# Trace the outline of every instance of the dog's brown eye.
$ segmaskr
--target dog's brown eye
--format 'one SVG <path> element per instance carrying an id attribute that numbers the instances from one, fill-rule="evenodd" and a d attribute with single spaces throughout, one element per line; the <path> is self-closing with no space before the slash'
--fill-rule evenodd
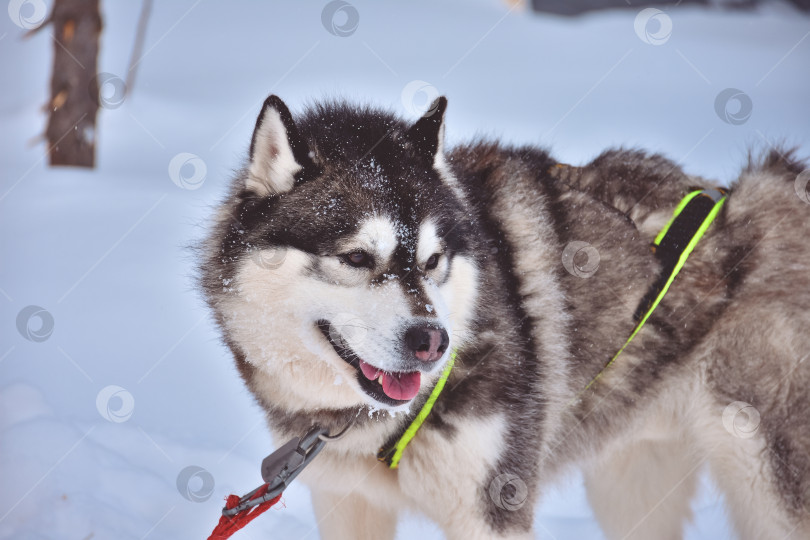
<path id="1" fill-rule="evenodd" d="M 370 255 L 362 251 L 356 251 L 347 254 L 343 256 L 343 259 L 350 265 L 354 267 L 372 267 Z"/>
<path id="2" fill-rule="evenodd" d="M 431 270 L 436 268 L 438 264 L 440 256 L 440 254 L 436 253 L 429 257 L 425 264 L 425 269 L 427 270 Z"/>

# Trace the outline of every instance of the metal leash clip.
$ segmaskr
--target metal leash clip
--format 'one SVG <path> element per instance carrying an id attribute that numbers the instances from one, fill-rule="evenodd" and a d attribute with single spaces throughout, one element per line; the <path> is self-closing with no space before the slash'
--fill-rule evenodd
<path id="1" fill-rule="evenodd" d="M 239 503 L 231 509 L 223 508 L 223 515 L 230 517 L 274 498 L 281 494 L 298 475 L 318 454 L 323 448 L 329 438 L 327 430 L 316 426 L 308 431 L 302 438 L 295 437 L 262 460 L 261 470 L 262 476 L 267 485 L 267 492 L 260 496 L 252 499 L 261 490 L 265 488 L 264 484 L 240 498 Z"/>

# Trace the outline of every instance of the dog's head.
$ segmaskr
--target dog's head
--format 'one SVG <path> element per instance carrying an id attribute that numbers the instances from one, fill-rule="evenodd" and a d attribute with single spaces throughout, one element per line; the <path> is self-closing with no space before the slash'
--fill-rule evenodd
<path id="1" fill-rule="evenodd" d="M 258 118 L 251 143 L 249 164 L 237 180 L 237 191 L 220 213 L 218 232 L 209 248 L 216 251 L 203 270 L 206 290 L 230 343 L 239 348 L 261 379 L 252 385 L 267 398 L 285 407 L 345 407 L 363 404 L 393 409 L 407 404 L 432 384 L 453 351 L 467 339 L 477 297 L 478 269 L 471 255 L 470 218 L 462 192 L 445 161 L 443 150 L 443 118 L 447 99 L 439 97 L 424 116 L 410 125 L 384 112 L 337 103 L 316 106 L 295 120 L 279 97 L 268 97 Z"/>

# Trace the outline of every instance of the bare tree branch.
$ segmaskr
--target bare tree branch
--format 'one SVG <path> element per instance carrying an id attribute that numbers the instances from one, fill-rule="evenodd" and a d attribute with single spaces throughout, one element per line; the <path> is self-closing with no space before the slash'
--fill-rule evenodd
<path id="1" fill-rule="evenodd" d="M 153 0 L 143 0 L 136 33 L 136 37 L 129 63 L 125 86 L 127 95 L 131 92 L 134 86 L 138 66 L 142 53 L 148 19 L 151 12 Z"/>

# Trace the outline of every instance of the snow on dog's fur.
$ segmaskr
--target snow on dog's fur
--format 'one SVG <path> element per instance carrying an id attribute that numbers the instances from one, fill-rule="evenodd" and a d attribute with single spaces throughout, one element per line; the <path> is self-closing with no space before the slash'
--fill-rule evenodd
<path id="1" fill-rule="evenodd" d="M 682 533 L 699 471 L 706 464 L 725 493 L 739 536 L 746 539 L 810 536 L 810 364 L 803 362 L 810 352 L 810 207 L 793 189 L 803 164 L 775 152 L 750 164 L 730 188 L 725 205 L 650 320 L 628 348 L 592 387 L 582 392 L 634 330 L 634 311 L 661 271 L 649 245 L 681 199 L 696 186 L 711 189 L 713 181 L 688 176 L 664 157 L 626 150 L 607 151 L 585 167 L 564 167 L 538 147 L 511 148 L 482 141 L 448 150 L 443 145 L 445 98 L 438 98 L 426 115 L 412 124 L 383 111 L 341 103 L 323 103 L 294 118 L 280 99 L 271 95 L 258 117 L 246 167 L 237 175 L 203 247 L 202 286 L 244 380 L 266 412 L 269 426 L 279 441 L 302 434 L 314 424 L 337 432 L 352 418 L 356 421 L 344 439 L 331 443 L 301 476 L 311 487 L 322 538 L 393 538 L 397 514 L 405 507 L 421 511 L 439 523 L 450 538 L 531 538 L 534 507 L 543 487 L 569 465 L 583 466 L 592 507 L 610 538 L 678 538 Z M 429 395 L 452 351 L 457 353 L 456 365 L 432 412 L 393 471 L 376 460 L 377 451 L 408 424 Z M 572 257 L 566 252 L 572 245 L 588 247 Z"/>

